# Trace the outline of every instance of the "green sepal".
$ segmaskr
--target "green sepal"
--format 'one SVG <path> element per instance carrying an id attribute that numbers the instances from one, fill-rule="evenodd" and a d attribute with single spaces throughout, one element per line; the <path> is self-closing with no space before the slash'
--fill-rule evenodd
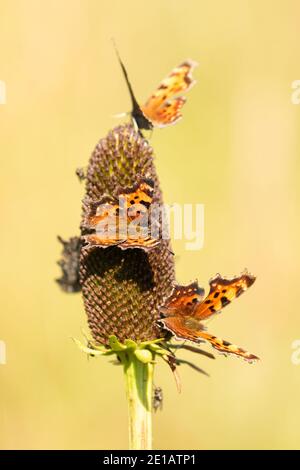
<path id="1" fill-rule="evenodd" d="M 115 335 L 111 335 L 109 338 L 109 344 L 112 350 L 116 352 L 120 352 L 126 350 L 126 346 L 120 343 L 116 336 Z"/>
<path id="2" fill-rule="evenodd" d="M 90 348 L 82 344 L 78 339 L 74 338 L 72 338 L 72 339 L 79 349 L 89 355 L 96 356 L 106 356 L 112 354 L 112 351 L 104 348 L 100 349 L 98 346 L 97 350 L 95 349 Z"/>
<path id="3" fill-rule="evenodd" d="M 139 361 L 145 364 L 148 363 L 152 362 L 153 364 L 153 355 L 149 349 L 135 349 L 134 352 L 134 354 Z"/>
<path id="4" fill-rule="evenodd" d="M 127 348 L 129 349 L 133 349 L 133 350 L 137 349 L 138 346 L 136 342 L 130 339 L 126 339 L 124 343 Z"/>

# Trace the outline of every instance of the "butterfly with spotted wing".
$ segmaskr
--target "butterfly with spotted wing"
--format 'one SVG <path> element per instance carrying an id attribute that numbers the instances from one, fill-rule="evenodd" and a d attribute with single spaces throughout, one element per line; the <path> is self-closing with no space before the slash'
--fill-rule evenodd
<path id="1" fill-rule="evenodd" d="M 129 91 L 132 103 L 132 108 L 131 115 L 140 130 L 150 130 L 154 127 L 164 127 L 175 123 L 182 117 L 181 110 L 186 101 L 185 97 L 180 94 L 187 91 L 197 82 L 192 77 L 192 71 L 198 64 L 192 60 L 186 60 L 178 66 L 174 68 L 171 72 L 159 85 L 155 92 L 149 98 L 144 105 L 140 106 L 135 97 L 131 84 L 129 80 L 127 71 L 121 59 L 116 47 L 115 47 L 118 59 L 120 63 Z"/>
<path id="2" fill-rule="evenodd" d="M 104 196 L 99 201 L 91 201 L 89 204 L 89 213 L 84 224 L 84 228 L 93 232 L 83 236 L 84 241 L 88 244 L 83 248 L 88 248 L 94 246 L 105 248 L 112 246 L 118 246 L 122 249 L 133 248 L 140 248 L 146 251 L 154 248 L 160 243 L 160 239 L 152 236 L 148 227 L 149 220 L 148 213 L 153 199 L 154 183 L 150 178 L 140 178 L 134 186 L 129 188 L 120 188 L 116 192 L 116 197 Z"/>
<path id="3" fill-rule="evenodd" d="M 197 281 L 185 286 L 175 286 L 171 295 L 160 309 L 161 314 L 164 318 L 158 321 L 158 324 L 173 334 L 177 339 L 186 340 L 197 342 L 204 340 L 210 343 L 217 351 L 226 355 L 229 354 L 241 357 L 247 361 L 252 362 L 258 359 L 258 357 L 237 346 L 208 333 L 202 322 L 210 318 L 215 314 L 248 289 L 255 281 L 255 277 L 246 271 L 239 276 L 231 279 L 226 279 L 218 274 L 210 280 L 210 290 L 206 298 L 204 289 L 199 287 Z"/>

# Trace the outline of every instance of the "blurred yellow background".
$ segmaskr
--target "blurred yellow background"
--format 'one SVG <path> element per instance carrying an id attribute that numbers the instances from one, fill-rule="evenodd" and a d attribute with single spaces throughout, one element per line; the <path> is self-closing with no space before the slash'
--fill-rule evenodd
<path id="1" fill-rule="evenodd" d="M 292 342 L 300 337 L 300 315 L 298 306 L 299 272 L 299 197 L 300 107 L 291 103 L 291 82 L 300 78 L 299 5 L 297 1 L 191 1 L 179 2 L 168 0 L 137 1 L 71 0 L 42 2 L 38 0 L 0 0 L 0 77 L 7 85 L 7 104 L 0 106 L 1 189 L 1 303 L 0 336 L 7 346 L 7 365 L 0 365 L 0 448 L 114 449 L 127 447 L 127 412 L 121 368 L 112 366 L 108 360 L 88 360 L 71 342 L 70 336 L 81 338 L 81 328 L 86 326 L 81 296 L 64 294 L 53 280 L 61 274 L 56 262 L 61 256 L 56 234 L 66 238 L 78 234 L 84 185 L 75 177 L 75 168 L 86 165 L 90 154 L 99 139 L 118 122 L 112 115 L 130 109 L 130 101 L 111 41 L 114 36 L 138 98 L 143 103 L 166 73 L 187 57 L 200 62 L 195 72 L 198 83 L 188 94 L 182 121 L 175 126 L 153 132 L 152 141 L 166 203 L 205 203 L 205 245 L 200 252 L 187 252 L 182 241 L 174 243 L 178 282 L 187 283 L 196 278 L 206 287 L 209 278 L 217 272 L 230 277 L 247 267 L 259 277 L 254 286 L 210 324 L 210 331 L 262 357 L 257 365 L 217 355 L 215 362 L 185 352 L 184 357 L 194 360 L 211 375 L 207 378 L 183 366 L 180 370 L 184 390 L 179 396 L 167 365 L 157 366 L 155 383 L 164 389 L 164 408 L 154 416 L 154 446 L 158 449 L 300 448 L 300 408 L 299 403 L 300 367 L 291 363 Z"/>

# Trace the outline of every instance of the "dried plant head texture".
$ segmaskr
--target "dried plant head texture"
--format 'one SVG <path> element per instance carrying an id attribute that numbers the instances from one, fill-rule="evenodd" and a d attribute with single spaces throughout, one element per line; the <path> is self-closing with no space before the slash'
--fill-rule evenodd
<path id="1" fill-rule="evenodd" d="M 168 240 L 162 240 L 153 249 L 146 251 L 141 248 L 122 249 L 117 246 L 100 247 L 94 246 L 81 249 L 80 264 L 80 275 L 84 304 L 93 338 L 99 343 L 108 344 L 109 335 L 115 335 L 121 342 L 128 338 L 137 341 L 151 340 L 163 336 L 155 323 L 160 317 L 159 308 L 170 294 L 175 280 L 173 255 Z M 153 151 L 150 145 L 130 124 L 117 127 L 110 132 L 106 138 L 101 139 L 91 156 L 88 167 L 86 182 L 86 195 L 83 201 L 82 237 L 84 240 L 87 234 L 85 222 L 90 212 L 91 201 L 97 201 L 107 195 L 113 198 L 117 196 L 119 188 L 130 188 L 136 185 L 138 178 L 152 179 L 153 185 L 153 203 L 162 204 L 162 196 L 153 161 Z"/>
<path id="2" fill-rule="evenodd" d="M 61 258 L 58 262 L 58 265 L 61 267 L 62 275 L 59 279 L 56 279 L 56 281 L 60 286 L 63 291 L 70 293 L 79 292 L 81 289 L 79 277 L 79 261 L 80 257 L 81 241 L 80 237 L 72 237 L 68 240 L 63 240 L 59 235 L 57 240 L 62 244 L 63 248 Z"/>

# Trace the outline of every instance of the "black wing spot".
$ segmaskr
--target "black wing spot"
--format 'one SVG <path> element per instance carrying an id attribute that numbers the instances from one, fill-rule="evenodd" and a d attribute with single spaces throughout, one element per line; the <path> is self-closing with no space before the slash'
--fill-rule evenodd
<path id="1" fill-rule="evenodd" d="M 228 297 L 222 296 L 221 299 L 222 307 L 224 307 L 230 303 L 230 300 L 228 299 L 226 298 Z"/>
<path id="2" fill-rule="evenodd" d="M 214 294 L 214 298 L 217 298 L 219 296 L 219 292 L 217 292 Z"/>

